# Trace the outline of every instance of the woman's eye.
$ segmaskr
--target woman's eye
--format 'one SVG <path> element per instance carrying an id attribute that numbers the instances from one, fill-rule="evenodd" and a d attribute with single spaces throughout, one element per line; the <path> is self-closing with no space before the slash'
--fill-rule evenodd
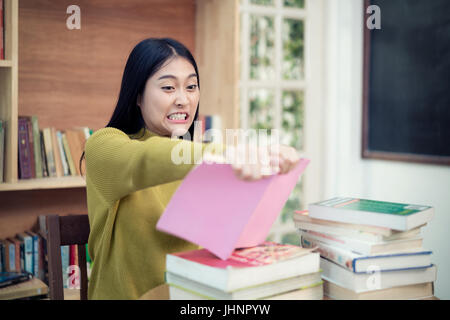
<path id="1" fill-rule="evenodd" d="M 165 86 L 161 88 L 164 90 L 172 90 L 175 88 L 171 86 Z"/>
<path id="2" fill-rule="evenodd" d="M 189 90 L 194 90 L 199 86 L 195 85 L 191 85 L 186 88 Z"/>

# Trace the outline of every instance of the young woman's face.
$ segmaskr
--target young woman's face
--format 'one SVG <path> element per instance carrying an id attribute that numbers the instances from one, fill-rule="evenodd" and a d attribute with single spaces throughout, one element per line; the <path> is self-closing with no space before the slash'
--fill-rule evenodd
<path id="1" fill-rule="evenodd" d="M 199 92 L 197 75 L 193 66 L 189 61 L 181 57 L 175 57 L 166 61 L 160 69 L 147 80 L 143 95 L 138 97 L 138 101 L 147 129 L 162 136 L 172 136 L 172 134 L 179 136 L 183 135 L 187 132 L 193 121 L 199 101 Z"/>

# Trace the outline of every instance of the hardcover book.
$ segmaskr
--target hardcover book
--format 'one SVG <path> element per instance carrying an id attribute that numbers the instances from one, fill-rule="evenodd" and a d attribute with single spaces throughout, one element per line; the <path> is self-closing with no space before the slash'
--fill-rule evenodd
<path id="1" fill-rule="evenodd" d="M 391 229 L 404 231 L 412 229 L 431 221 L 434 214 L 434 208 L 430 206 L 387 202 L 345 197 L 338 197 L 315 203 L 309 205 L 309 214 L 312 218 L 342 222 L 346 223 L 363 224 L 389 228 Z"/>
<path id="2" fill-rule="evenodd" d="M 43 176 L 42 162 L 41 145 L 40 138 L 41 140 L 40 134 L 38 120 L 37 116 L 32 116 L 31 119 L 33 135 L 34 156 L 35 164 L 35 170 L 36 178 L 42 178 Z"/>
<path id="3" fill-rule="evenodd" d="M 20 116 L 18 119 L 18 138 L 19 160 L 19 175 L 20 179 L 32 179 L 32 170 L 30 148 L 28 129 L 27 118 Z"/>
<path id="4" fill-rule="evenodd" d="M 287 201 L 289 196 L 309 162 L 309 159 L 300 159 L 295 168 L 286 174 L 276 174 L 266 178 L 250 182 L 241 180 L 236 177 L 231 166 L 227 164 L 214 163 L 210 164 L 204 162 L 190 171 L 176 191 L 157 224 L 157 229 L 202 246 L 225 261 L 236 248 L 243 248 L 256 246 L 264 242 L 273 224 Z"/>
<path id="5" fill-rule="evenodd" d="M 36 178 L 36 168 L 34 152 L 34 139 L 33 135 L 32 118 L 28 116 L 26 118 L 27 123 L 27 127 L 29 146 L 29 151 L 31 168 L 32 178 Z"/>
<path id="6" fill-rule="evenodd" d="M 354 273 L 324 258 L 320 258 L 320 266 L 323 270 L 322 277 L 323 279 L 355 292 L 357 293 L 384 289 L 401 286 L 430 282 L 434 282 L 436 279 L 436 266 L 434 265 L 428 267 L 411 269 L 388 271 L 377 271 L 377 269 L 373 268 L 372 273 Z"/>
<path id="7" fill-rule="evenodd" d="M 225 292 L 230 292 L 273 281 L 294 277 L 319 271 L 319 254 L 311 252 L 313 250 L 291 245 L 283 245 L 271 242 L 265 242 L 261 245 L 249 248 L 235 250 L 227 260 L 223 260 L 218 258 L 205 249 L 201 249 L 173 254 L 168 254 L 166 260 L 166 270 L 174 274 Z"/>
<path id="8" fill-rule="evenodd" d="M 48 172 L 50 177 L 55 177 L 57 176 L 56 169 L 54 153 L 54 150 L 52 142 L 51 128 L 49 127 L 48 127 L 43 129 L 44 145 L 45 149 L 46 157 Z"/>
<path id="9" fill-rule="evenodd" d="M 309 241 L 318 241 L 330 245 L 336 246 L 340 248 L 351 250 L 364 255 L 369 255 L 389 253 L 408 252 L 420 250 L 422 249 L 423 238 L 419 237 L 385 242 L 374 242 L 362 241 L 346 237 L 327 234 L 311 231 L 307 231 L 299 230 L 300 233 L 303 238 Z"/>
<path id="10" fill-rule="evenodd" d="M 382 271 L 387 271 L 414 268 L 422 268 L 432 266 L 431 259 L 432 251 L 423 251 L 398 253 L 374 255 L 363 255 L 355 252 L 317 241 L 310 240 L 302 236 L 301 241 L 302 246 L 306 248 L 312 248 L 316 247 L 322 257 L 327 259 L 355 273 L 366 273 L 373 266 L 377 266 Z"/>
<path id="11" fill-rule="evenodd" d="M 17 234 L 17 238 L 22 241 L 23 241 L 24 245 L 24 253 L 25 267 L 25 271 L 30 272 L 28 273 L 34 274 L 34 268 L 33 247 L 33 237 L 30 235 L 24 232 Z"/>

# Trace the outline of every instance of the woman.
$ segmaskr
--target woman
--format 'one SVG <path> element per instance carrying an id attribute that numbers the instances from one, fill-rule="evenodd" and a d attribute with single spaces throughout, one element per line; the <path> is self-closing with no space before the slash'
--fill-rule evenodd
<path id="1" fill-rule="evenodd" d="M 181 181 L 195 165 L 195 158 L 188 164 L 175 165 L 171 159 L 171 149 L 182 142 L 194 150 L 194 141 L 169 139 L 174 134 L 179 136 L 189 132 L 190 136 L 194 136 L 193 128 L 199 112 L 199 76 L 196 63 L 189 50 L 177 41 L 170 39 L 148 39 L 141 42 L 132 50 L 125 67 L 118 101 L 111 119 L 106 127 L 95 132 L 88 140 L 85 147 L 87 195 L 90 226 L 89 249 L 93 262 L 89 285 L 89 299 L 136 299 L 155 286 L 164 283 L 165 257 L 167 253 L 196 249 L 195 245 L 156 230 L 155 225 Z M 293 148 L 280 147 L 279 169 L 281 173 L 288 172 L 299 160 Z M 233 167 L 236 175 L 242 179 L 251 180 L 262 178 L 261 165 L 243 165 Z"/>

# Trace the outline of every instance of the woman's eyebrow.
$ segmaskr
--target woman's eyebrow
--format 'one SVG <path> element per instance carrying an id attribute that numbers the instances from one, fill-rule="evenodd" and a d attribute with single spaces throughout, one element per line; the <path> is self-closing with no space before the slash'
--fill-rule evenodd
<path id="1" fill-rule="evenodd" d="M 173 75 L 164 75 L 160 77 L 156 80 L 166 79 L 167 78 L 176 79 L 178 78 Z M 193 73 L 194 74 L 191 74 L 186 78 L 197 77 L 197 74 Z"/>

